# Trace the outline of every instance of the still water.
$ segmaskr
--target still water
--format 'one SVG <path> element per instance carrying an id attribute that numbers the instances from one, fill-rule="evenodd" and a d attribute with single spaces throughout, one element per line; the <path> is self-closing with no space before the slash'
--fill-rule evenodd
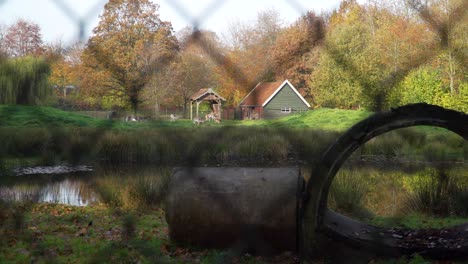
<path id="1" fill-rule="evenodd" d="M 63 174 L 53 173 L 32 173 L 33 168 L 28 168 L 31 173 L 24 174 L 24 170 L 16 176 L 2 176 L 0 183 L 0 199 L 8 201 L 27 201 L 65 204 L 79 206 L 85 206 L 99 201 L 98 195 L 90 188 L 89 183 L 94 173 L 93 171 L 83 172 L 78 172 L 69 171 Z"/>
<path id="2" fill-rule="evenodd" d="M 27 201 L 64 204 L 78 206 L 86 206 L 91 204 L 100 202 L 103 193 L 109 193 L 108 189 L 114 192 L 118 192 L 137 182 L 144 181 L 144 185 L 158 184 L 161 178 L 162 173 L 160 168 L 95 168 L 88 166 L 53 166 L 51 167 L 33 167 L 18 169 L 7 175 L 0 175 L 0 199 L 7 201 Z M 164 169 L 165 174 L 170 173 L 170 169 Z"/>

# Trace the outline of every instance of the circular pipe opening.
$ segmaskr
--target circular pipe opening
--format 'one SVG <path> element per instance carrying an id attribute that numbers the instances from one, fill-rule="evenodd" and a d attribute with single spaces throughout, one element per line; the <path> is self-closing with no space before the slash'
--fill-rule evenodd
<path id="1" fill-rule="evenodd" d="M 354 151 L 373 138 L 390 131 L 402 128 L 422 125 L 445 128 L 468 140 L 468 115 L 463 113 L 427 104 L 415 104 L 401 107 L 388 112 L 376 114 L 360 122 L 354 126 L 343 135 L 326 151 L 321 160 L 312 171 L 312 179 L 307 184 L 305 193 L 301 236 L 302 234 L 302 251 L 307 256 L 313 256 L 325 238 L 332 238 L 336 240 L 343 241 L 348 245 L 366 249 L 376 254 L 393 256 L 421 252 L 425 255 L 438 258 L 448 258 L 468 256 L 468 241 L 455 245 L 454 251 L 436 247 L 432 244 L 412 246 L 403 244 L 399 234 L 385 233 L 385 230 L 359 222 L 333 212 L 327 207 L 328 193 L 334 178 L 341 167 Z M 468 223 L 453 232 L 464 232 L 464 236 L 468 237 Z"/>

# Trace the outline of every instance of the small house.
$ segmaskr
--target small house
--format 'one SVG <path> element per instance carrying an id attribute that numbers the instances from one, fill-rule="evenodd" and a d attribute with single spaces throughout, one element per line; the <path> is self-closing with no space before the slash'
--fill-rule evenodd
<path id="1" fill-rule="evenodd" d="M 276 118 L 288 115 L 292 113 L 307 111 L 310 107 L 310 105 L 292 84 L 287 80 L 283 82 L 261 82 L 255 86 L 255 87 L 239 104 L 241 119 L 259 119 L 263 118 L 268 119 Z"/>

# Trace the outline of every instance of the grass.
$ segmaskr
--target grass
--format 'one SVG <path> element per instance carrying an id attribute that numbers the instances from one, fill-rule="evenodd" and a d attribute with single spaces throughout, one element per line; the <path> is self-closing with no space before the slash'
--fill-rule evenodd
<path id="1" fill-rule="evenodd" d="M 265 165 L 265 160 L 272 164 L 283 164 L 287 161 L 296 160 L 300 163 L 311 162 L 319 155 L 345 130 L 371 114 L 371 112 L 333 109 L 319 109 L 274 120 L 236 121 L 225 121 L 221 124 L 211 123 L 196 127 L 188 120 L 179 120 L 175 122 L 162 121 L 130 122 L 100 120 L 47 107 L 1 105 L 0 110 L 0 154 L 1 160 L 40 158 L 36 164 L 43 165 L 62 163 L 87 163 L 92 162 L 112 164 L 146 164 L 181 165 L 187 162 L 191 164 L 229 165 L 242 163 L 246 165 Z M 431 148 L 424 151 L 421 146 L 426 142 L 441 145 L 448 156 L 465 160 L 467 144 L 463 139 L 445 130 L 430 129 L 417 127 L 389 133 L 372 140 L 359 150 L 361 155 L 407 156 L 411 158 L 424 156 L 424 152 L 432 152 Z M 0 162 L 0 170 L 10 167 L 10 163 Z"/>
<path id="2" fill-rule="evenodd" d="M 84 115 L 48 107 L 20 105 L 0 105 L 0 127 L 29 128 L 33 127 L 38 128 L 77 127 L 100 128 L 118 130 L 150 129 L 159 128 L 184 128 L 199 127 L 194 125 L 190 120 L 184 119 L 179 119 L 174 122 L 163 120 L 158 120 L 139 122 L 127 122 L 116 120 L 112 121 L 94 118 Z M 338 109 L 320 108 L 302 113 L 289 115 L 285 117 L 271 120 L 224 120 L 219 124 L 212 122 L 205 123 L 201 127 L 229 127 L 235 126 L 258 127 L 289 128 L 303 128 L 328 131 L 343 132 L 358 122 L 370 116 L 372 112 L 361 110 L 348 110 Z M 431 135 L 440 135 L 446 133 L 446 129 L 422 126 L 418 127 L 418 131 Z"/>
<path id="3" fill-rule="evenodd" d="M 134 210 L 114 209 L 101 204 L 87 207 L 77 207 L 53 204 L 1 204 L 0 216 L 4 216 L 4 221 L 0 223 L 0 263 L 208 263 L 298 263 L 298 256 L 289 252 L 270 257 L 253 256 L 249 254 L 237 254 L 229 250 L 220 250 L 192 247 L 182 247 L 171 242 L 168 235 L 168 226 L 165 220 L 164 211 L 157 208 L 148 208 L 144 210 Z M 445 226 L 459 223 L 462 219 L 439 219 L 423 218 L 418 215 L 412 215 L 404 219 L 400 219 L 401 226 L 412 228 L 422 227 L 426 224 Z M 22 226 L 14 230 L 15 221 L 11 213 L 16 210 L 21 210 Z M 375 263 L 409 263 L 407 257 L 399 260 L 390 260 L 374 259 Z M 375 224 L 385 226 L 392 222 L 388 219 L 375 219 Z"/>
<path id="4" fill-rule="evenodd" d="M 0 244 L 0 257 L 1 263 L 142 263 L 224 263 L 233 261 L 235 263 L 289 263 L 295 256 L 290 254 L 277 256 L 273 258 L 259 257 L 248 255 L 233 255 L 227 251 L 191 248 L 182 248 L 175 244 L 171 243 L 168 237 L 168 227 L 161 209 L 154 208 L 142 210 L 117 210 L 101 205 L 85 207 L 78 207 L 50 204 L 35 204 L 24 210 L 24 224 L 20 230 L 14 231 L 10 227 L 13 223 L 12 216 L 7 216 L 4 224 L 0 225 L 0 233 L 2 237 Z M 9 205 L 14 210 L 22 205 Z"/>
<path id="5" fill-rule="evenodd" d="M 119 169 L 115 168 L 111 170 L 107 170 L 96 172 L 100 176 L 92 179 L 90 184 L 91 188 L 100 198 L 101 202 L 113 208 L 132 209 L 139 209 L 143 210 L 149 208 L 159 207 L 165 198 L 171 170 L 166 168 L 152 169 L 139 169 L 138 172 L 123 168 Z"/>
<path id="6" fill-rule="evenodd" d="M 377 216 L 372 219 L 369 223 L 373 225 L 391 228 L 398 227 L 412 229 L 442 228 L 449 228 L 458 225 L 467 223 L 468 219 L 465 217 L 442 217 L 429 216 L 424 214 L 416 213 L 412 213 L 404 216 L 388 217 L 390 216 Z"/>
<path id="7" fill-rule="evenodd" d="M 188 127 L 193 124 L 188 120 L 180 120 L 176 122 L 163 121 L 143 122 L 134 122 L 112 121 L 100 119 L 96 119 L 85 115 L 64 111 L 50 107 L 45 107 L 21 105 L 0 105 L 0 127 L 20 127 L 24 128 L 29 127 L 43 128 L 72 127 L 80 127 L 113 129 L 117 130 L 153 128 L 162 127 Z"/>
<path id="8" fill-rule="evenodd" d="M 451 219 L 462 219 L 466 222 L 468 217 L 467 213 L 468 171 L 466 166 L 447 168 L 444 172 L 446 181 L 440 182 L 438 169 L 422 167 L 410 169 L 413 171 L 403 172 L 404 168 L 398 167 L 387 167 L 383 170 L 378 168 L 348 165 L 340 170 L 332 183 L 329 195 L 329 206 L 336 211 L 343 213 L 354 218 L 363 220 L 370 223 L 386 221 L 393 222 L 397 225 L 403 225 L 399 219 L 410 222 L 414 219 L 413 215 L 420 216 L 422 222 L 432 218 L 451 223 Z M 428 221 L 427 227 L 436 221 Z M 438 224 L 431 227 L 438 227 Z"/>
<path id="9" fill-rule="evenodd" d="M 121 121 L 112 121 L 97 119 L 76 113 L 64 111 L 50 107 L 46 107 L 15 105 L 0 105 L 0 127 L 42 127 L 46 128 L 53 127 L 100 127 L 119 130 L 136 129 L 147 129 L 165 127 L 194 127 L 193 123 L 189 120 L 180 119 L 174 122 L 166 121 L 125 122 Z M 203 126 L 212 126 L 216 127 L 225 126 L 251 126 L 285 128 L 310 128 L 334 131 L 343 131 L 350 127 L 359 121 L 369 116 L 372 112 L 322 108 L 310 111 L 304 113 L 291 115 L 283 118 L 272 120 L 238 121 L 226 120 L 219 124 L 209 122 Z"/>
<path id="10" fill-rule="evenodd" d="M 151 130 L 116 131 L 87 128 L 63 128 L 55 130 L 40 128 L 26 128 L 19 131 L 14 128 L 6 128 L 0 129 L 0 137 L 4 139 L 0 144 L 0 158 L 3 157 L 3 168 L 12 167 L 5 161 L 18 158 L 37 158 L 37 165 L 51 165 L 59 163 L 69 163 L 78 164 L 83 163 L 118 164 L 140 164 L 171 166 L 190 165 L 235 165 L 242 164 L 246 166 L 269 165 L 275 164 L 279 165 L 313 160 L 311 156 L 319 153 L 337 137 L 338 133 L 304 129 L 286 130 L 257 127 L 237 127 L 215 128 L 207 127 L 205 128 L 162 128 Z"/>
<path id="11" fill-rule="evenodd" d="M 345 173 L 341 173 L 337 175 L 330 189 L 329 196 L 329 206 L 339 213 L 347 214 L 361 220 L 372 218 L 373 214 L 365 207 L 365 201 L 369 186 L 367 181 L 363 181 L 357 171 L 348 171 Z"/>
<path id="12" fill-rule="evenodd" d="M 407 206 L 409 210 L 424 213 L 428 215 L 434 215 L 442 217 L 448 217 L 454 215 L 468 217 L 468 204 L 465 202 L 468 201 L 468 173 L 466 172 L 466 168 L 462 168 L 454 173 L 454 171 L 447 168 L 429 168 L 431 169 L 426 169 L 424 174 L 420 175 L 412 181 L 412 186 L 407 202 Z"/>
<path id="13" fill-rule="evenodd" d="M 0 125 L 3 127 L 47 127 L 70 126 L 84 127 L 89 126 L 97 126 L 103 123 L 98 120 L 83 115 L 79 115 L 63 111 L 50 107 L 43 107 L 19 105 L 0 105 Z"/>

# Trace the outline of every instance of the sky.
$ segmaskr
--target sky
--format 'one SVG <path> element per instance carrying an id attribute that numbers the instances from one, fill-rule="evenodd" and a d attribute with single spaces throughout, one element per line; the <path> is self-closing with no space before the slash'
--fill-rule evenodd
<path id="1" fill-rule="evenodd" d="M 176 32 L 199 21 L 199 28 L 215 31 L 221 37 L 228 27 L 230 22 L 237 20 L 244 21 L 253 21 L 259 11 L 275 8 L 281 15 L 281 19 L 287 24 L 294 22 L 301 14 L 308 10 L 313 10 L 317 13 L 326 10 L 331 10 L 339 6 L 340 0 L 152 0 L 159 5 L 159 13 L 162 20 L 171 22 Z M 84 30 L 83 34 L 86 38 L 90 36 L 94 27 L 98 24 L 106 0 L 0 0 L 0 24 L 7 25 L 13 24 L 18 18 L 23 18 L 39 25 L 45 42 L 54 42 L 60 40 L 64 43 L 73 43 L 79 39 L 79 25 L 80 21 L 84 22 Z"/>

